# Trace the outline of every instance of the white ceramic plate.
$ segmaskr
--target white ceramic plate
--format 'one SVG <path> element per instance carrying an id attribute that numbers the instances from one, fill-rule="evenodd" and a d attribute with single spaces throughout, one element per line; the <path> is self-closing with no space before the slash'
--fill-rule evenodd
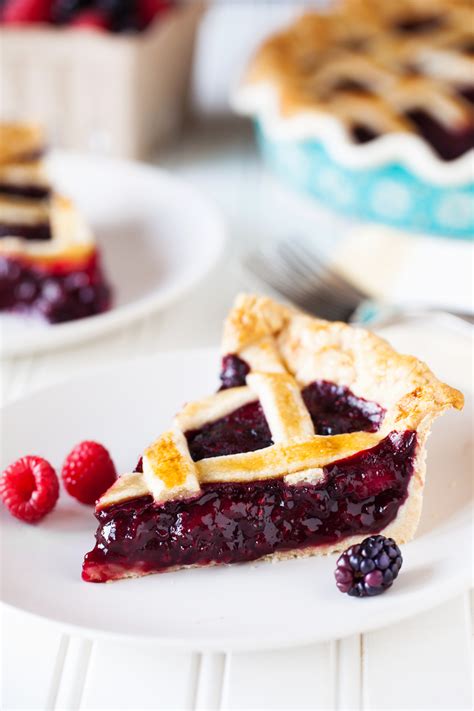
<path id="1" fill-rule="evenodd" d="M 57 189 L 75 200 L 91 225 L 103 254 L 103 264 L 114 291 L 114 307 L 107 313 L 64 324 L 50 325 L 30 318 L 4 314 L 0 316 L 0 343 L 2 355 L 18 355 L 65 345 L 100 335 L 165 306 L 186 292 L 212 268 L 220 254 L 224 243 L 225 230 L 220 217 L 211 203 L 192 188 L 160 169 L 136 163 L 58 152 L 52 154 L 49 163 L 53 182 Z"/>
<path id="2" fill-rule="evenodd" d="M 1 596 L 3 603 L 51 620 L 85 635 L 114 635 L 195 648 L 220 650 L 282 647 L 336 638 L 385 625 L 424 610 L 467 588 L 469 584 L 469 552 L 472 518 L 470 400 L 463 413 L 449 413 L 436 423 L 429 445 L 428 477 L 422 521 L 415 541 L 403 547 L 404 567 L 392 590 L 377 598 L 359 600 L 340 594 L 335 587 L 333 576 L 335 557 L 317 558 L 184 571 L 103 585 L 83 583 L 80 577 L 82 557 L 93 546 L 95 526 L 92 510 L 77 503 L 63 492 L 58 507 L 39 525 L 32 527 L 13 519 L 2 507 Z M 39 391 L 5 408 L 3 426 L 3 465 L 28 452 L 44 455 L 58 468 L 69 448 L 84 438 L 95 438 L 109 448 L 120 471 L 133 467 L 142 448 L 168 424 L 171 415 L 187 400 L 210 393 L 217 386 L 218 356 L 214 349 L 162 354 L 154 359 L 114 368 Z M 429 325 L 391 328 L 391 341 L 428 359 L 439 375 L 471 396 L 469 338 L 434 321 Z"/>

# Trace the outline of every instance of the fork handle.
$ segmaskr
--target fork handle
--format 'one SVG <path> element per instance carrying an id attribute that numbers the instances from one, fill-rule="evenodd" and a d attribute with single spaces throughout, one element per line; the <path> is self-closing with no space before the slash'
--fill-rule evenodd
<path id="1" fill-rule="evenodd" d="M 351 318 L 351 323 L 355 323 L 366 326 L 377 327 L 387 326 L 409 318 L 424 316 L 435 313 L 443 313 L 451 315 L 463 320 L 470 324 L 474 324 L 474 313 L 470 312 L 450 309 L 444 309 L 441 307 L 431 307 L 412 305 L 404 307 L 399 307 L 384 303 L 371 300 L 366 300 L 361 302 L 354 313 Z"/>

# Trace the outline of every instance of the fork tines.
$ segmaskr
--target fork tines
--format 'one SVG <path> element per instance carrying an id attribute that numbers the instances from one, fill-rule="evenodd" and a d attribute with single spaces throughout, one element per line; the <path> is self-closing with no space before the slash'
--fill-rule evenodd
<path id="1" fill-rule="evenodd" d="M 245 265 L 253 274 L 289 299 L 293 303 L 308 312 L 329 320 L 348 321 L 362 301 L 368 298 L 366 294 L 327 264 L 326 260 L 312 247 L 310 247 L 301 240 L 295 238 L 282 240 L 269 245 L 248 256 L 245 261 Z"/>

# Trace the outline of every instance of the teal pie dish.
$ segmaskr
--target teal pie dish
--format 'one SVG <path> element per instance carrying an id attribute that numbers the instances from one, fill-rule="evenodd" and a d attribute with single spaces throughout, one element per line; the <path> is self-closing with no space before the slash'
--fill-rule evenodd
<path id="1" fill-rule="evenodd" d="M 410 232 L 417 232 L 472 241 L 474 233 L 474 180 L 462 180 L 458 183 L 444 184 L 432 181 L 410 169 L 402 160 L 388 160 L 369 167 L 358 167 L 346 164 L 334 156 L 324 141 L 316 138 L 288 139 L 276 137 L 266 131 L 262 121 L 256 121 L 256 130 L 258 143 L 266 162 L 273 171 L 291 186 L 317 199 L 337 212 L 365 221 L 380 223 Z"/>

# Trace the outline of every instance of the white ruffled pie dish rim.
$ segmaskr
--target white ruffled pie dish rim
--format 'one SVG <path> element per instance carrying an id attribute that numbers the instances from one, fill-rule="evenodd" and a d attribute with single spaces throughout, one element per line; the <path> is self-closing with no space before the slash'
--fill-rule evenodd
<path id="1" fill-rule="evenodd" d="M 432 184 L 445 187 L 470 185 L 474 179 L 474 148 L 453 161 L 445 161 L 438 157 L 432 148 L 418 135 L 403 133 L 389 133 L 363 144 L 354 143 L 340 121 L 335 117 L 306 109 L 286 117 L 281 115 L 280 108 L 279 90 L 276 82 L 262 81 L 257 83 L 241 83 L 232 93 L 230 98 L 231 106 L 237 113 L 248 116 L 252 116 L 260 121 L 266 134 L 274 140 L 290 141 L 319 140 L 327 147 L 333 158 L 348 167 L 358 169 L 372 169 L 395 163 L 402 165 L 415 175 Z"/>

